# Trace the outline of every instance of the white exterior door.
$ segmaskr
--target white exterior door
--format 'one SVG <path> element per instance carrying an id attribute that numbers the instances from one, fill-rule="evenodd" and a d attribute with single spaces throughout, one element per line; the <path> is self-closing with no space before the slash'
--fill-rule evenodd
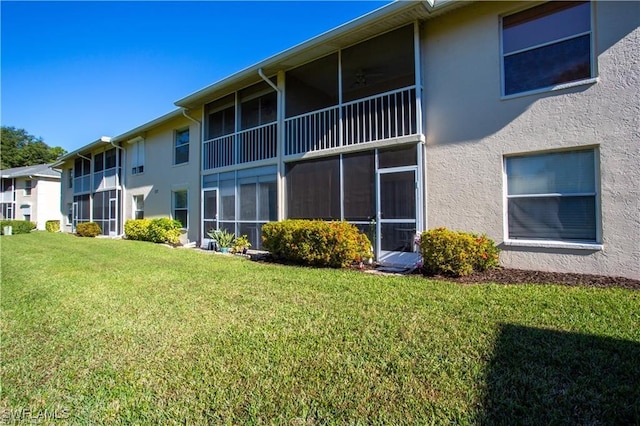
<path id="1" fill-rule="evenodd" d="M 78 221 L 78 212 L 79 212 L 78 208 L 78 204 L 77 202 L 73 202 L 72 207 L 72 232 L 76 233 L 76 228 Z"/>
<path id="2" fill-rule="evenodd" d="M 378 251 L 377 256 L 378 262 L 385 266 L 412 267 L 420 260 L 420 255 L 416 250 L 414 242 L 418 227 L 418 217 L 419 187 L 417 178 L 418 170 L 415 166 L 379 170 L 377 176 L 378 199 L 377 242 Z"/>
<path id="3" fill-rule="evenodd" d="M 211 230 L 218 230 L 218 191 L 216 187 L 215 189 L 204 189 L 202 192 L 202 216 L 203 220 L 202 225 L 202 240 L 204 244 L 210 237 L 208 234 Z"/>
<path id="4" fill-rule="evenodd" d="M 113 198 L 109 198 L 109 216 L 108 220 L 109 228 L 108 235 L 112 237 L 117 236 L 117 199 Z"/>

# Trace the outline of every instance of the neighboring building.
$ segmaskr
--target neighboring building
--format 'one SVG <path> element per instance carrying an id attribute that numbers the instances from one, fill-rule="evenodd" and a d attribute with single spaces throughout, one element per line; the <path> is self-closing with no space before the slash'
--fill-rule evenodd
<path id="1" fill-rule="evenodd" d="M 200 194 L 199 179 L 199 155 L 198 142 L 199 126 L 191 119 L 184 116 L 182 110 L 177 110 L 115 138 L 104 137 L 62 157 L 55 166 L 62 171 L 63 181 L 61 208 L 65 218 L 63 230 L 74 233 L 77 223 L 92 221 L 100 224 L 104 236 L 121 236 L 124 232 L 124 223 L 127 219 L 140 218 L 172 217 L 181 221 L 185 230 L 184 241 L 197 241 L 199 237 Z"/>
<path id="2" fill-rule="evenodd" d="M 0 218 L 4 220 L 26 220 L 36 223 L 38 229 L 43 231 L 47 220 L 60 220 L 60 173 L 52 169 L 50 164 L 37 165 L 0 170 L 1 182 L 1 188 L 0 199 L 1 203 Z"/>
<path id="3" fill-rule="evenodd" d="M 292 48 L 175 102 L 180 109 L 109 141 L 125 151 L 118 218 L 170 216 L 187 222 L 189 240 L 201 240 L 210 228 L 223 228 L 248 236 L 254 247 L 260 247 L 260 226 L 266 222 L 288 218 L 310 218 L 351 221 L 372 237 L 378 260 L 391 264 L 411 264 L 420 259 L 412 242 L 416 233 L 439 226 L 486 233 L 502 247 L 502 263 L 508 267 L 616 275 L 640 278 L 640 74 L 640 3 L 636 2 L 396 2 Z M 101 141 L 66 156 L 62 162 L 79 161 L 106 144 Z M 121 221 L 114 233 L 122 233 Z"/>

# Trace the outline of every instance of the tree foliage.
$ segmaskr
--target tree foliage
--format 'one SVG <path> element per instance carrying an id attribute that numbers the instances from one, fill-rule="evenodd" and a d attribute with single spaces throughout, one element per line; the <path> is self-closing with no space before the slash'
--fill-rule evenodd
<path id="1" fill-rule="evenodd" d="M 47 163 L 51 163 L 67 152 L 62 147 L 49 147 L 43 140 L 28 133 L 23 129 L 16 129 L 15 127 L 1 126 L 1 145 L 0 168 L 4 169 L 34 165 Z"/>

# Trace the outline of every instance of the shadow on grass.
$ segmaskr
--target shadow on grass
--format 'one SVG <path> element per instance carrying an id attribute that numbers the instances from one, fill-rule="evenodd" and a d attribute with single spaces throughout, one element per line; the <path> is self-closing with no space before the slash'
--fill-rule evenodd
<path id="1" fill-rule="evenodd" d="M 640 424 L 640 343 L 603 337 L 554 331 L 507 324 L 502 327 L 486 377 L 487 386 L 483 412 L 479 415 L 481 424 L 576 424 L 589 425 L 604 424 L 635 425 Z"/>

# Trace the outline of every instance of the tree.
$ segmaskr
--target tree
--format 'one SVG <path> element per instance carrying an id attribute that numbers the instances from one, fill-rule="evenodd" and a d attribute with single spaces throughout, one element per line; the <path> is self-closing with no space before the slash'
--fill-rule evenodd
<path id="1" fill-rule="evenodd" d="M 49 163 L 54 161 L 67 152 L 62 147 L 49 147 L 43 140 L 28 133 L 23 129 L 16 129 L 15 127 L 1 126 L 1 139 L 0 168 L 3 169 Z"/>

